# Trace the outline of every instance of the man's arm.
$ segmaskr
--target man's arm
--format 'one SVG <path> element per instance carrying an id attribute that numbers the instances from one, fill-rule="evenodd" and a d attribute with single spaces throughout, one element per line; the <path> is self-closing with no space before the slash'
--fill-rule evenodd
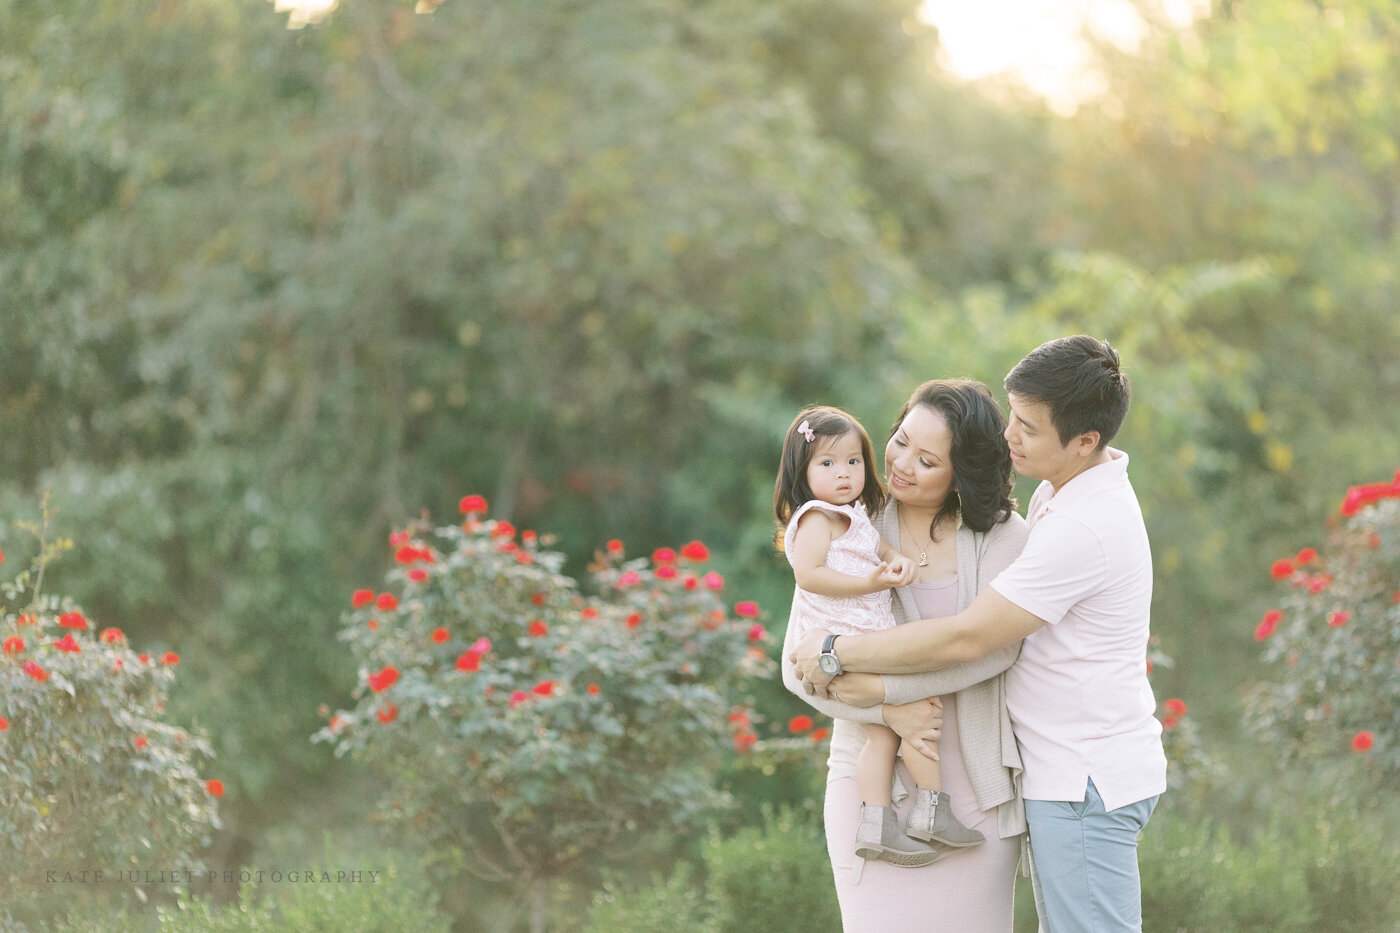
<path id="1" fill-rule="evenodd" d="M 938 669 L 974 660 L 996 650 L 1013 644 L 1042 627 L 1046 622 L 1009 601 L 992 587 L 986 587 L 965 610 L 954 616 L 935 619 L 920 619 L 881 632 L 838 638 L 836 652 L 843 670 L 883 673 L 911 673 Z M 822 632 L 812 632 L 799 642 L 792 658 L 799 677 L 815 684 L 817 695 L 823 695 L 829 678 L 817 668 L 816 657 L 820 652 Z"/>

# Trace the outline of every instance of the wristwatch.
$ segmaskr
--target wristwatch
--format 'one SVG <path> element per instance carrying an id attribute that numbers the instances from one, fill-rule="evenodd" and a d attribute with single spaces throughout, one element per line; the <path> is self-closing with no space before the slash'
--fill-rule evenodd
<path id="1" fill-rule="evenodd" d="M 834 643 L 838 635 L 829 633 L 824 640 L 818 660 L 818 666 L 822 672 L 830 676 L 834 677 L 842 674 L 842 667 L 838 658 L 834 651 Z"/>

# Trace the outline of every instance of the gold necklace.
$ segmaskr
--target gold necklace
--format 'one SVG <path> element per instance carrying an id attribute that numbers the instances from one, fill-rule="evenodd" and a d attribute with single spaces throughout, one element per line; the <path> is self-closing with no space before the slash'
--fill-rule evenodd
<path id="1" fill-rule="evenodd" d="M 901 526 L 908 534 L 911 541 L 919 552 L 919 556 L 918 567 L 924 567 L 929 566 L 926 549 L 918 544 L 917 540 L 909 529 L 908 525 L 904 522 L 901 510 L 896 506 L 897 517 Z M 929 546 L 933 546 L 931 540 Z"/>

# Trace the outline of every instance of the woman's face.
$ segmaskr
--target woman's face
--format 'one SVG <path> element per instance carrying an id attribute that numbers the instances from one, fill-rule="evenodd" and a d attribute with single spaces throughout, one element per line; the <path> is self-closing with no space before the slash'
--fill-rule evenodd
<path id="1" fill-rule="evenodd" d="M 953 468 L 951 458 L 952 434 L 943 415 L 936 410 L 917 404 L 911 409 L 888 442 L 885 452 L 886 479 L 892 497 L 902 503 L 935 510 L 941 507 L 953 485 Z"/>

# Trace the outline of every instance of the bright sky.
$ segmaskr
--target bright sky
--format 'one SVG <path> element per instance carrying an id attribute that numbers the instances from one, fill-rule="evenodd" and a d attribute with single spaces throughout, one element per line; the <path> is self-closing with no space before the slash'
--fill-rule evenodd
<path id="1" fill-rule="evenodd" d="M 958 76 L 970 79 L 1010 72 L 1061 111 L 1073 111 L 1075 104 L 1101 91 L 1101 80 L 1088 68 L 1089 53 L 1080 36 L 1081 24 L 1100 36 L 1128 49 L 1134 48 L 1144 35 L 1144 25 L 1129 0 L 923 0 L 921 17 L 938 28 L 947 67 Z M 1181 25 L 1189 22 L 1193 11 L 1204 6 L 1202 0 L 1158 0 L 1171 22 Z"/>

